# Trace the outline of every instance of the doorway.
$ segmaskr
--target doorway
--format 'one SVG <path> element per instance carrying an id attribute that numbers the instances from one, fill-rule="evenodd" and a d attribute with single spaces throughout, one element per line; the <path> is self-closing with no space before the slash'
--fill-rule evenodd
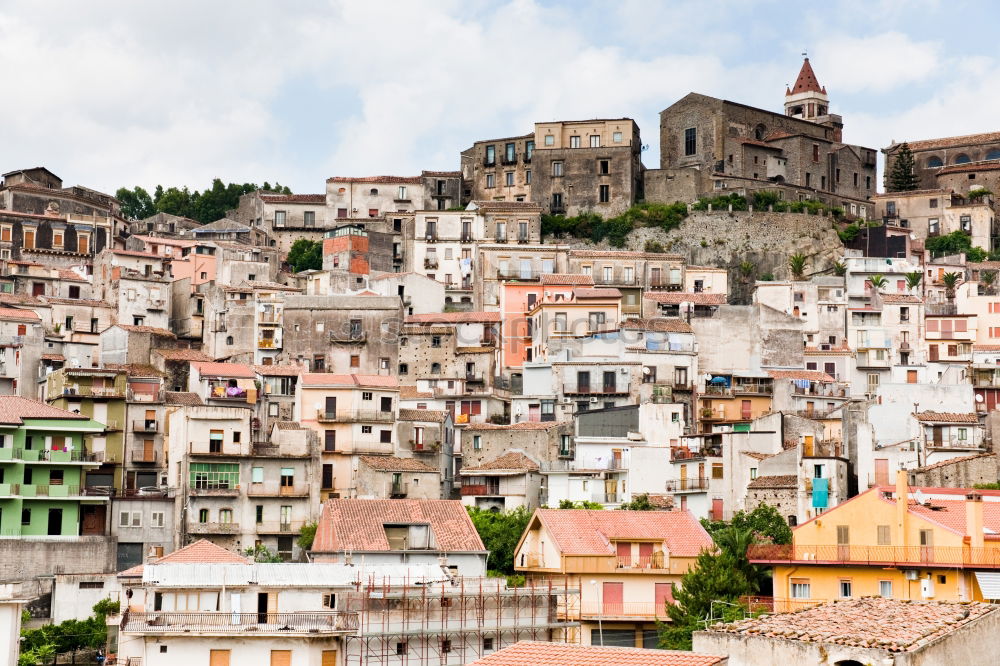
<path id="1" fill-rule="evenodd" d="M 50 508 L 48 512 L 47 535 L 54 536 L 62 535 L 62 518 L 63 510 L 60 508 Z"/>

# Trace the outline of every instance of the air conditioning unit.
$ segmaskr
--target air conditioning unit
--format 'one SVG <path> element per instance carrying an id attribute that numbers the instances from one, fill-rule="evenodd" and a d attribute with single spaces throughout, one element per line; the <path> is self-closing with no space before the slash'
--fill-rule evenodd
<path id="1" fill-rule="evenodd" d="M 913 581 L 918 580 L 919 574 L 917 570 L 910 569 L 906 569 L 903 573 L 906 580 Z"/>
<path id="2" fill-rule="evenodd" d="M 562 400 L 563 404 L 572 404 L 573 401 L 572 398 L 566 397 L 565 396 Z"/>
<path id="3" fill-rule="evenodd" d="M 591 397 L 590 400 L 591 403 L 596 403 L 598 402 L 598 398 L 596 397 Z"/>

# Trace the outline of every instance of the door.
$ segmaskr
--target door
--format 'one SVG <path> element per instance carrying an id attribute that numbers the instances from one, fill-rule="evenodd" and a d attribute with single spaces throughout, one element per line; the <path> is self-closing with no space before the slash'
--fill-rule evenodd
<path id="1" fill-rule="evenodd" d="M 541 419 L 540 408 L 540 404 L 529 404 L 529 422 L 539 422 Z"/>
<path id="2" fill-rule="evenodd" d="M 907 370 L 907 383 L 912 384 L 917 384 L 917 370 Z"/>
<path id="3" fill-rule="evenodd" d="M 939 361 L 939 356 L 938 345 L 932 343 L 929 347 L 929 361 Z"/>
<path id="4" fill-rule="evenodd" d="M 627 542 L 618 542 L 616 545 L 616 549 L 619 567 L 629 567 L 632 565 L 631 558 L 631 543 Z"/>
<path id="5" fill-rule="evenodd" d="M 148 439 L 143 441 L 143 462 L 155 462 L 155 457 L 154 440 Z"/>
<path id="6" fill-rule="evenodd" d="M 930 563 L 934 562 L 933 545 L 933 530 L 920 530 L 920 550 L 921 562 Z"/>
<path id="7" fill-rule="evenodd" d="M 81 507 L 81 534 L 86 536 L 89 535 L 103 535 L 105 530 L 107 505 L 85 505 Z"/>
<path id="8" fill-rule="evenodd" d="M 230 666 L 230 650 L 210 649 L 210 662 L 209 666 Z"/>
<path id="9" fill-rule="evenodd" d="M 748 420 L 752 418 L 752 406 L 750 400 L 741 400 L 741 419 Z"/>
<path id="10" fill-rule="evenodd" d="M 943 430 L 942 426 L 933 426 L 933 443 L 935 447 L 941 447 L 943 442 Z"/>
<path id="11" fill-rule="evenodd" d="M 267 615 L 269 611 L 271 594 L 262 592 L 258 594 L 257 604 L 258 620 L 258 624 L 267 624 L 268 619 Z"/>
<path id="12" fill-rule="evenodd" d="M 336 451 L 336 431 L 332 430 L 324 430 L 324 451 L 329 452 Z"/>
<path id="13" fill-rule="evenodd" d="M 337 666 L 337 650 L 323 650 L 321 658 L 321 666 Z"/>
<path id="14" fill-rule="evenodd" d="M 32 283 L 32 296 L 44 296 L 44 283 Z"/>
<path id="15" fill-rule="evenodd" d="M 621 449 L 612 449 L 612 469 L 623 469 L 623 453 Z"/>
<path id="16" fill-rule="evenodd" d="M 667 614 L 666 609 L 667 604 L 673 605 L 675 602 L 672 593 L 672 583 L 655 583 L 655 613 L 657 618 L 665 618 Z"/>
<path id="17" fill-rule="evenodd" d="M 605 371 L 603 374 L 603 387 L 605 393 L 614 393 L 616 389 L 616 379 L 614 371 Z"/>
<path id="18" fill-rule="evenodd" d="M 336 397 L 325 397 L 325 413 L 329 419 L 336 414 L 336 405 L 337 401 Z"/>
<path id="19" fill-rule="evenodd" d="M 878 486 L 885 486 L 889 485 L 888 459 L 875 459 L 875 484 Z"/>
<path id="20" fill-rule="evenodd" d="M 270 657 L 270 666 L 291 666 L 291 660 L 292 650 L 271 650 Z"/>
<path id="21" fill-rule="evenodd" d="M 687 469 L 687 465 L 682 465 L 680 468 L 680 490 L 687 490 L 688 488 Z"/>
<path id="22" fill-rule="evenodd" d="M 623 607 L 623 583 L 619 582 L 604 582 L 602 590 L 602 614 L 607 615 L 622 615 L 624 610 Z"/>
<path id="23" fill-rule="evenodd" d="M 586 371 L 577 371 L 577 391 L 583 393 L 589 392 L 590 386 L 590 373 Z"/>
<path id="24" fill-rule="evenodd" d="M 712 503 L 712 519 L 718 521 L 723 520 L 723 499 L 719 498 L 713 498 Z"/>
<path id="25" fill-rule="evenodd" d="M 645 568 L 650 568 L 653 564 L 653 543 L 639 543 L 639 559 L 638 566 Z"/>
<path id="26" fill-rule="evenodd" d="M 47 535 L 54 536 L 62 535 L 62 516 L 63 510 L 60 508 L 50 508 L 48 512 L 47 531 Z"/>

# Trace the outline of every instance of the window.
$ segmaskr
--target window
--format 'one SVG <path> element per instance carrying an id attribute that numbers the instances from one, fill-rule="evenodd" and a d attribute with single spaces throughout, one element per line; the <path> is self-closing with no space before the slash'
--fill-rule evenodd
<path id="1" fill-rule="evenodd" d="M 589 138 L 590 143 L 590 147 L 593 148 L 600 147 L 601 143 L 600 142 L 600 135 L 590 135 Z"/>
<path id="2" fill-rule="evenodd" d="M 431 341 L 432 345 L 432 348 L 440 348 L 441 346 L 441 336 L 432 336 Z"/>
<path id="3" fill-rule="evenodd" d="M 712 479 L 724 479 L 724 465 L 721 463 L 712 463 Z"/>
<path id="4" fill-rule="evenodd" d="M 514 172 L 505 172 L 505 185 L 509 187 L 514 186 Z"/>
<path id="5" fill-rule="evenodd" d="M 485 188 L 491 188 L 495 187 L 495 174 L 486 174 L 486 181 Z"/>
<path id="6" fill-rule="evenodd" d="M 150 523 L 151 527 L 161 528 L 164 527 L 164 512 L 159 512 L 155 511 L 151 513 L 151 519 Z"/>
<path id="7" fill-rule="evenodd" d="M 819 144 L 812 144 L 812 161 L 819 162 Z"/>
<path id="8" fill-rule="evenodd" d="M 392 411 L 392 397 L 380 397 L 380 411 L 384 412 L 388 412 Z"/>
<path id="9" fill-rule="evenodd" d="M 966 441 L 968 438 L 968 428 L 958 428 L 958 440 L 962 441 Z"/>
<path id="10" fill-rule="evenodd" d="M 532 158 L 535 147 L 535 142 L 532 140 L 530 140 L 525 142 L 525 161 L 529 163 Z"/>
<path id="11" fill-rule="evenodd" d="M 441 653 L 450 653 L 452 648 L 452 643 L 450 639 L 443 639 L 441 642 Z M 442 600 L 442 605 L 447 605 L 443 603 L 446 600 L 450 602 L 451 600 L 445 596 Z"/>
<path id="12" fill-rule="evenodd" d="M 807 172 L 805 175 L 805 183 L 806 187 L 811 186 L 811 174 Z"/>
<path id="13" fill-rule="evenodd" d="M 398 369 L 398 374 L 401 375 L 407 375 L 408 373 L 408 364 L 404 363 L 400 363 Z"/>
<path id="14" fill-rule="evenodd" d="M 207 523 L 209 518 L 209 512 L 207 508 L 203 508 L 199 510 L 198 519 L 199 523 Z"/>
<path id="15" fill-rule="evenodd" d="M 879 581 L 879 595 L 885 598 L 893 598 L 892 581 L 887 580 Z"/>
<path id="16" fill-rule="evenodd" d="M 610 186 L 603 184 L 599 186 L 599 203 L 608 203 L 610 200 Z"/>
<path id="17" fill-rule="evenodd" d="M 562 193 L 552 193 L 552 202 L 551 207 L 554 211 L 559 210 L 561 211 L 563 207 L 563 197 Z"/>
<path id="18" fill-rule="evenodd" d="M 199 489 L 231 489 L 239 485 L 239 464 L 223 463 L 190 463 L 190 484 Z"/>
<path id="19" fill-rule="evenodd" d="M 504 158 L 505 162 L 509 163 L 513 163 L 515 160 L 515 143 L 505 143 L 505 153 Z"/>
<path id="20" fill-rule="evenodd" d="M 532 174 L 531 170 L 526 170 L 525 173 L 525 183 L 527 184 L 531 184 L 532 180 L 531 175 Z"/>
<path id="21" fill-rule="evenodd" d="M 791 581 L 791 598 L 796 599 L 809 599 L 811 596 L 811 587 L 809 579 L 793 579 Z"/>
<path id="22" fill-rule="evenodd" d="M 360 355 L 350 355 L 350 367 L 355 368 L 360 367 Z"/>
<path id="23" fill-rule="evenodd" d="M 441 364 L 437 362 L 431 364 L 431 373 L 434 374 L 440 374 L 441 370 Z"/>
<path id="24" fill-rule="evenodd" d="M 224 434 L 222 430 L 210 430 L 209 453 L 222 453 L 222 447 Z"/>
<path id="25" fill-rule="evenodd" d="M 685 130 L 684 139 L 684 156 L 692 156 L 696 154 L 697 150 L 696 128 L 689 128 Z"/>
<path id="26" fill-rule="evenodd" d="M 496 158 L 496 150 L 495 145 L 486 145 L 485 166 L 491 166 L 495 164 Z"/>
<path id="27" fill-rule="evenodd" d="M 405 655 L 407 652 L 407 642 L 397 642 L 395 647 L 395 651 L 396 655 Z"/>
<path id="28" fill-rule="evenodd" d="M 78 587 L 80 589 L 103 589 L 104 585 L 104 581 L 80 581 Z"/>
<path id="29" fill-rule="evenodd" d="M 368 425 L 363 425 L 361 431 L 362 429 L 362 434 L 371 434 L 372 432 L 372 426 Z"/>
<path id="30" fill-rule="evenodd" d="M 842 579 L 839 583 L 839 593 L 841 598 L 850 598 L 852 595 L 852 581 L 848 579 Z"/>
<path id="31" fill-rule="evenodd" d="M 362 400 L 366 401 L 370 401 L 373 400 L 373 392 L 367 391 L 363 391 L 362 394 Z"/>
<path id="32" fill-rule="evenodd" d="M 621 131 L 617 131 L 613 133 L 613 142 L 616 143 L 621 143 L 623 139 L 623 135 Z"/>
<path id="33" fill-rule="evenodd" d="M 281 468 L 280 477 L 280 486 L 289 488 L 294 487 L 294 468 Z"/>
<path id="34" fill-rule="evenodd" d="M 407 199 L 407 186 L 398 186 L 397 199 L 402 200 Z"/>
<path id="35" fill-rule="evenodd" d="M 564 163 L 561 161 L 554 161 L 551 163 L 552 169 L 552 177 L 563 177 L 563 169 Z"/>
<path id="36" fill-rule="evenodd" d="M 483 639 L 483 650 L 488 651 L 493 650 L 493 637 L 487 637 Z"/>
<path id="37" fill-rule="evenodd" d="M 391 443 L 392 439 L 391 434 L 392 436 L 392 430 L 380 430 L 380 443 Z"/>
<path id="38" fill-rule="evenodd" d="M 322 595 L 322 607 L 329 609 L 336 609 L 336 593 L 326 593 Z"/>
<path id="39" fill-rule="evenodd" d="M 233 516 L 232 509 L 226 508 L 219 510 L 219 522 L 223 524 L 231 524 Z"/>
<path id="40" fill-rule="evenodd" d="M 315 211 L 305 211 L 303 214 L 303 220 L 304 226 L 309 227 L 315 226 Z"/>
<path id="41" fill-rule="evenodd" d="M 274 211 L 274 226 L 279 227 L 284 227 L 286 223 L 286 211 Z"/>
<path id="42" fill-rule="evenodd" d="M 482 439 L 481 435 L 473 435 L 473 450 L 482 450 Z"/>
<path id="43" fill-rule="evenodd" d="M 570 137 L 570 148 L 581 148 L 581 136 L 575 135 Z"/>

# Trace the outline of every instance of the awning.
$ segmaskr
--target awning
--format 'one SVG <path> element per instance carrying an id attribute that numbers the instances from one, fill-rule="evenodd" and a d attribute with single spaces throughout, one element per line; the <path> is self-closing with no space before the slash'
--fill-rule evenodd
<path id="1" fill-rule="evenodd" d="M 991 571 L 989 572 L 978 571 L 974 572 L 984 600 L 1000 600 L 1000 572 Z"/>

